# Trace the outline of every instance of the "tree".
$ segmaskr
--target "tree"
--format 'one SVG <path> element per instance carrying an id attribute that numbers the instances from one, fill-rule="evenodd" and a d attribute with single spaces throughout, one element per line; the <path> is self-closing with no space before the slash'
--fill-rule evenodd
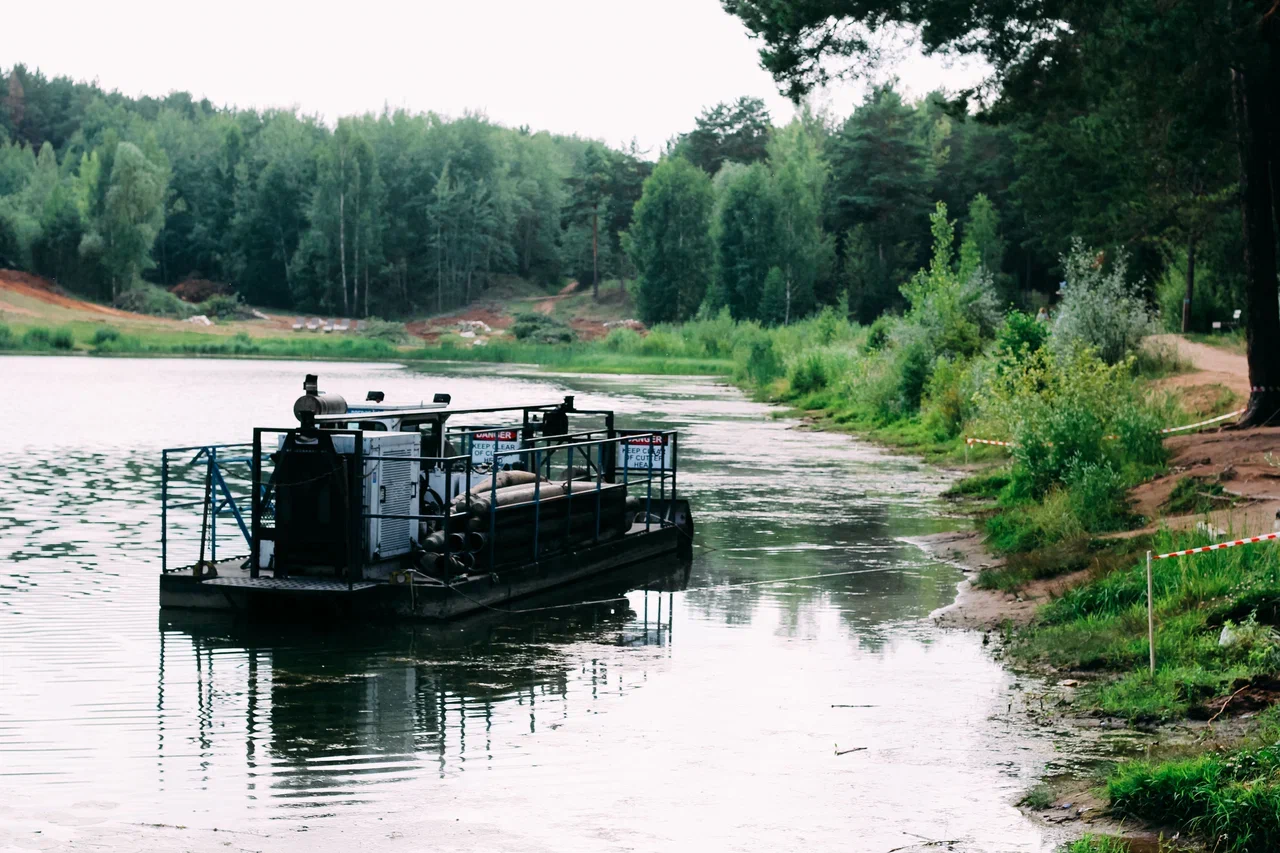
<path id="1" fill-rule="evenodd" d="M 717 288 L 731 314 L 737 320 L 759 319 L 766 278 L 771 268 L 778 266 L 782 255 L 779 202 L 768 169 L 762 164 L 757 163 L 733 171 L 722 184 L 717 204 L 715 226 Z"/>
<path id="2" fill-rule="evenodd" d="M 985 194 L 980 193 L 974 197 L 969 206 L 964 228 L 964 234 L 960 249 L 959 276 L 963 281 L 982 268 L 995 277 L 1000 271 L 1004 252 L 1004 243 L 999 233 L 999 217 L 994 206 Z"/>
<path id="3" fill-rule="evenodd" d="M 167 189 L 167 176 L 160 166 L 148 160 L 138 147 L 128 142 L 121 142 L 115 150 L 100 228 L 104 243 L 103 259 L 110 278 L 113 299 L 118 296 L 122 287 L 131 287 L 139 280 L 141 273 L 152 267 L 151 248 L 164 221 L 164 202 Z"/>
<path id="4" fill-rule="evenodd" d="M 588 145 L 576 164 L 573 173 L 566 181 L 570 189 L 569 199 L 565 210 L 566 224 L 590 223 L 590 230 L 592 298 L 599 300 L 599 225 L 601 213 L 609 204 L 608 192 L 612 178 L 609 164 L 602 146 L 593 143 Z"/>
<path id="5" fill-rule="evenodd" d="M 731 162 L 746 164 L 762 161 L 766 156 L 766 147 L 771 126 L 771 119 L 762 99 L 743 96 L 732 105 L 721 102 L 703 112 L 695 121 L 695 129 L 681 137 L 674 152 L 682 155 L 711 175 L 715 175 L 724 163 Z"/>
<path id="6" fill-rule="evenodd" d="M 713 268 L 714 250 L 710 235 L 713 198 L 710 180 L 704 172 L 681 157 L 663 158 L 645 182 L 624 244 L 637 270 L 637 303 L 642 319 L 647 323 L 679 321 L 691 318 L 702 303 Z"/>
<path id="7" fill-rule="evenodd" d="M 814 121 L 806 115 L 805 120 L 797 119 L 773 135 L 768 144 L 769 161 L 778 208 L 779 228 L 779 264 L 783 278 L 783 307 L 779 321 L 785 325 L 793 318 L 808 315 L 814 308 L 818 280 L 829 273 L 834 246 L 821 227 L 829 167 L 822 154 L 820 140 Z"/>
<path id="8" fill-rule="evenodd" d="M 869 58 L 875 53 L 871 32 L 894 26 L 918 28 L 924 50 L 982 54 L 994 69 L 989 89 L 999 92 L 999 102 L 1015 114 L 1025 114 L 1046 100 L 1072 104 L 1079 113 L 1086 92 L 1104 91 L 1133 115 L 1149 120 L 1163 113 L 1172 118 L 1164 126 L 1194 142 L 1217 127 L 1234 126 L 1239 158 L 1239 199 L 1244 236 L 1248 355 L 1251 395 L 1240 426 L 1267 423 L 1280 414 L 1280 313 L 1277 309 L 1277 222 L 1280 218 L 1280 153 L 1273 127 L 1280 123 L 1280 17 L 1276 17 L 1274 0 L 1172 4 L 1148 0 L 1114 3 L 1070 0 L 1050 5 L 1034 2 L 928 0 L 906 4 L 889 0 L 723 0 L 726 9 L 742 18 L 748 29 L 764 40 L 761 61 L 795 100 L 834 73 L 847 73 L 851 67 L 835 68 L 823 60 L 833 57 Z"/>
<path id="9" fill-rule="evenodd" d="M 861 227 L 859 244 L 851 250 L 872 253 L 873 257 L 857 261 L 862 279 L 858 291 L 850 291 L 852 309 L 859 320 L 867 323 L 886 310 L 899 305 L 898 284 L 924 261 L 924 247 L 919 236 L 927 232 L 929 207 L 926 154 L 915 135 L 915 114 L 890 85 L 875 88 L 832 138 L 834 222 L 840 233 Z M 851 247 L 845 243 L 846 266 Z"/>

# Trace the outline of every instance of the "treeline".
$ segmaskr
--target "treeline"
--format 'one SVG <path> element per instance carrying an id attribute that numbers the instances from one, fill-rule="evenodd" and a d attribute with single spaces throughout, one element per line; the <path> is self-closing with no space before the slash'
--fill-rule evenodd
<path id="1" fill-rule="evenodd" d="M 134 99 L 64 78 L 50 78 L 19 65 L 11 69 L 0 115 L 0 263 L 51 277 L 64 287 L 100 299 L 116 299 L 143 281 L 168 286 L 191 276 L 229 282 L 251 305 L 393 316 L 466 304 L 502 272 L 549 284 L 571 276 L 587 283 L 632 274 L 619 240 L 651 166 L 634 151 L 620 151 L 581 139 L 501 127 L 476 114 L 455 119 L 397 111 L 340 120 L 334 128 L 296 112 L 222 109 L 184 94 Z"/>
<path id="2" fill-rule="evenodd" d="M 482 294 L 498 274 L 513 274 L 538 283 L 632 281 L 639 311 L 647 322 L 682 320 L 727 308 L 733 317 L 783 325 L 830 305 L 863 323 L 907 306 L 901 287 L 930 257 L 928 216 L 939 200 L 958 215 L 959 236 L 992 275 L 1001 301 L 1030 305 L 1057 289 L 1060 258 L 1077 234 L 1099 247 L 1128 246 L 1134 269 L 1169 315 L 1179 313 L 1187 279 L 1194 278 L 1193 319 L 1203 328 L 1238 305 L 1239 215 L 1231 212 L 1222 145 L 1200 144 L 1195 179 L 1151 160 L 1137 130 L 1114 116 L 1039 116 L 1036 122 L 977 119 L 938 92 L 911 103 L 891 86 L 878 87 L 845 119 L 804 111 L 786 127 L 776 127 L 760 99 L 711 106 L 653 164 L 634 147 L 623 151 L 583 139 L 502 127 L 476 114 L 454 119 L 395 110 L 339 120 L 335 128 L 293 111 L 226 110 L 183 93 L 136 99 L 64 78 L 50 78 L 19 65 L 9 70 L 0 116 L 0 264 L 36 272 L 95 299 L 127 299 L 150 283 L 168 287 L 190 276 L 228 282 L 250 304 L 293 310 L 391 316 L 452 309 Z"/>

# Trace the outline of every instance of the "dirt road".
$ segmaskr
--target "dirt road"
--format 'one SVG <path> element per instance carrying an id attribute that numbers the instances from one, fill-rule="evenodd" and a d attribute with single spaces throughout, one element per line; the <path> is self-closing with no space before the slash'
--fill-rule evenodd
<path id="1" fill-rule="evenodd" d="M 1166 383 L 1166 387 L 1186 387 L 1194 385 L 1221 384 L 1243 397 L 1248 397 L 1249 388 L 1247 360 L 1245 356 L 1217 347 L 1186 340 L 1177 334 L 1154 335 L 1150 340 L 1158 346 L 1174 348 L 1180 357 L 1194 366 L 1197 371 L 1176 377 Z"/>

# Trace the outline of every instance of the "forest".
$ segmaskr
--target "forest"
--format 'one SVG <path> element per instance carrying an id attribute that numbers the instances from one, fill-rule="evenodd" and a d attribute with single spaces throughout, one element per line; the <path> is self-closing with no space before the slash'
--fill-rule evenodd
<path id="1" fill-rule="evenodd" d="M 1239 306 L 1241 231 L 1233 200 L 1235 151 L 1228 127 L 1200 126 L 1184 140 L 1155 140 L 1158 129 L 1105 102 L 1091 110 L 977 111 L 956 95 L 935 91 L 913 101 L 891 83 L 873 87 L 848 117 L 805 108 L 779 127 L 761 100 L 749 97 L 710 106 L 658 153 L 495 123 L 479 113 L 453 117 L 396 110 L 339 119 L 334 126 L 293 110 L 243 110 L 195 100 L 185 93 L 135 98 L 14 64 L 0 108 L 0 265 L 43 275 L 74 293 L 144 311 L 155 307 L 155 291 L 192 277 L 228 283 L 247 304 L 281 310 L 399 318 L 454 309 L 483 295 L 497 275 L 514 275 L 549 286 L 568 281 L 631 288 L 642 320 L 681 321 L 727 309 L 733 317 L 783 325 L 831 306 L 862 324 L 907 307 L 900 287 L 930 257 L 929 216 L 939 200 L 958 216 L 958 237 L 992 273 L 1002 302 L 1032 308 L 1048 301 L 1062 276 L 1060 259 L 1074 236 L 1099 247 L 1127 247 L 1133 271 L 1171 324 L 1180 323 L 1184 291 L 1193 292 L 1187 323 L 1202 330 Z"/>

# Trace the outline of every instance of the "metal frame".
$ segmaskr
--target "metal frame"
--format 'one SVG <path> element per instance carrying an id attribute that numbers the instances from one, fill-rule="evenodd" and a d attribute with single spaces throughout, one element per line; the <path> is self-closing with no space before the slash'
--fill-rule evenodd
<path id="1" fill-rule="evenodd" d="M 205 505 L 210 512 L 214 561 L 216 557 L 216 516 L 229 514 L 236 522 L 250 549 L 250 577 L 259 578 L 264 513 L 273 505 L 270 482 L 263 482 L 263 433 L 294 434 L 304 430 L 298 427 L 254 427 L 252 443 L 195 446 L 162 450 L 161 481 L 161 571 L 168 573 L 168 539 L 170 510 Z M 575 453 L 581 453 L 589 470 L 595 469 L 594 543 L 600 541 L 604 491 L 614 486 L 645 486 L 645 532 L 651 530 L 655 473 L 661 502 L 667 500 L 667 481 L 670 477 L 670 500 L 677 500 L 678 430 L 626 430 L 624 434 L 614 429 L 612 412 L 576 411 L 572 414 L 607 415 L 606 429 L 527 438 L 528 447 L 495 453 L 490 480 L 489 571 L 496 567 L 497 479 L 503 457 L 532 458 L 532 471 L 540 473 L 544 463 L 549 470 L 556 451 L 567 450 L 566 468 L 571 468 Z M 445 492 L 442 513 L 385 514 L 364 511 L 363 482 L 364 462 L 384 459 L 417 460 L 423 468 L 443 466 L 447 484 L 458 465 L 466 470 L 466 495 L 473 494 L 471 455 L 413 457 L 366 455 L 363 447 L 364 429 L 326 429 L 314 431 L 329 436 L 352 435 L 354 448 L 348 462 L 344 454 L 347 528 L 345 573 L 349 590 L 364 577 L 363 538 L 367 520 L 387 518 L 442 522 L 442 529 L 449 532 L 454 498 Z M 196 451 L 187 466 L 205 460 L 208 495 L 200 500 L 171 503 L 170 456 Z M 633 478 L 628 453 L 624 453 L 621 480 L 617 475 L 617 449 L 636 437 L 650 437 L 647 466 L 643 467 L 644 478 Z M 250 506 L 247 526 L 242 509 L 223 474 L 222 466 L 249 463 Z M 540 478 L 535 480 L 533 500 L 504 506 L 504 510 L 533 506 L 533 565 L 539 563 L 542 509 L 544 501 Z M 564 539 L 567 548 L 572 534 L 574 493 L 571 488 L 564 494 L 566 515 Z M 654 468 L 654 439 L 661 439 L 670 449 L 669 467 Z M 522 409 L 526 414 L 551 408 L 533 406 L 467 411 L 478 412 Z M 443 554 L 449 560 L 454 555 L 446 535 Z M 352 511 L 352 500 L 359 501 L 360 512 Z M 252 448 L 248 457 L 242 453 L 245 447 Z M 240 450 L 236 455 L 225 455 L 228 450 Z"/>

